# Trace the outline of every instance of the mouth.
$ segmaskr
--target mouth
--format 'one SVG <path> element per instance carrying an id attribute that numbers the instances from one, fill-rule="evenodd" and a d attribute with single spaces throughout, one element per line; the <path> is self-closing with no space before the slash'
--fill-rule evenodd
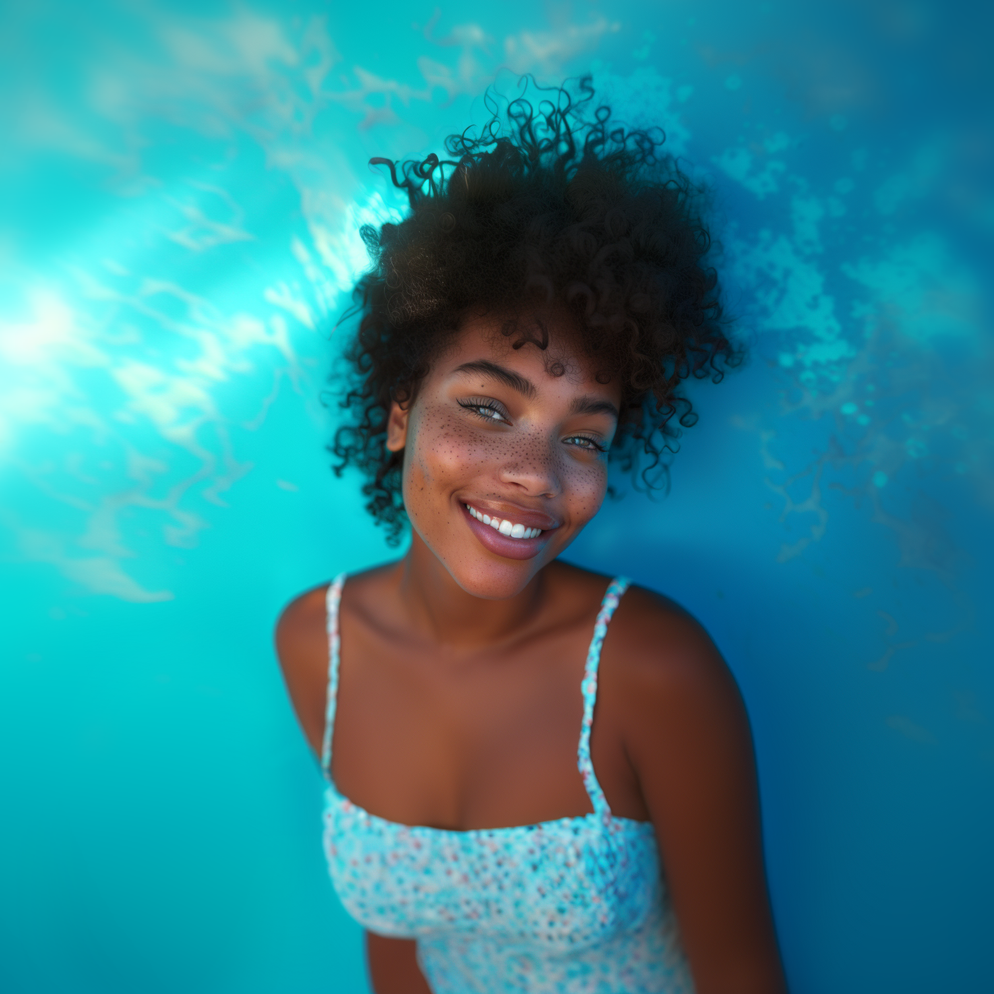
<path id="1" fill-rule="evenodd" d="M 501 557 L 521 560 L 533 558 L 544 549 L 552 533 L 559 526 L 545 515 L 523 512 L 521 517 L 539 517 L 548 521 L 551 527 L 541 528 L 535 525 L 489 513 L 466 502 L 460 502 L 469 526 L 484 547 Z"/>
<path id="2" fill-rule="evenodd" d="M 528 527 L 510 520 L 491 516 L 479 511 L 469 504 L 465 504 L 466 509 L 473 518 L 494 529 L 502 535 L 516 540 L 536 538 L 542 534 L 542 529 L 534 527 Z"/>

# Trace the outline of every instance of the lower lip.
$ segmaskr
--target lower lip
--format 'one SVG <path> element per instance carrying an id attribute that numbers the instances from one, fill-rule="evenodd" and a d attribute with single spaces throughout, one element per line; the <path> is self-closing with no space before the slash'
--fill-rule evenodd
<path id="1" fill-rule="evenodd" d="M 543 531 L 539 536 L 529 539 L 516 539 L 505 536 L 495 529 L 473 517 L 465 504 L 461 504 L 462 511 L 469 526 L 484 547 L 494 554 L 508 559 L 523 560 L 531 559 L 540 553 L 548 542 L 551 531 Z"/>

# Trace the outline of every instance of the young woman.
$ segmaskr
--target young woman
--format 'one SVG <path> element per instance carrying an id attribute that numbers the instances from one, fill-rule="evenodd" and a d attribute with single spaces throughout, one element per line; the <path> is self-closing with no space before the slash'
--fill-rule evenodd
<path id="1" fill-rule="evenodd" d="M 706 266 L 708 243 L 689 185 L 651 133 L 609 129 L 606 107 L 585 124 L 562 92 L 557 104 L 516 101 L 477 138 L 449 138 L 453 161 L 409 163 L 394 182 L 408 191 L 412 211 L 404 221 L 363 232 L 376 263 L 356 289 L 363 318 L 349 354 L 355 381 L 343 404 L 353 415 L 332 446 L 342 462 L 367 472 L 368 509 L 396 535 L 408 520 L 411 548 L 401 560 L 310 590 L 288 605 L 277 627 L 277 648 L 299 721 L 326 774 L 325 846 L 334 885 L 345 907 L 366 929 L 371 981 L 377 994 L 540 992 L 780 994 L 785 988 L 764 878 L 754 761 L 748 723 L 736 685 L 705 631 L 677 605 L 656 593 L 567 564 L 559 558 L 605 500 L 610 458 L 629 469 L 658 465 L 675 413 L 685 426 L 693 420 L 677 389 L 686 376 L 714 376 L 736 355 L 722 329 L 714 272 Z"/>

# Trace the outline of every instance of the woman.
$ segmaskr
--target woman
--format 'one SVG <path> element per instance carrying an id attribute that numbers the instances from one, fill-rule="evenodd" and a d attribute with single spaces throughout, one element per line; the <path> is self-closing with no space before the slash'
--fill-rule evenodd
<path id="1" fill-rule="evenodd" d="M 607 492 L 609 458 L 630 469 L 659 467 L 674 415 L 691 424 L 690 404 L 676 393 L 684 377 L 719 376 L 736 354 L 722 330 L 714 272 L 706 266 L 708 242 L 687 183 L 651 133 L 610 130 L 607 107 L 585 125 L 562 90 L 558 104 L 511 102 L 504 136 L 498 114 L 478 139 L 455 135 L 446 143 L 454 161 L 411 163 L 393 181 L 408 191 L 412 212 L 403 222 L 363 231 L 376 263 L 356 288 L 362 319 L 349 355 L 355 380 L 344 402 L 353 420 L 336 435 L 334 453 L 367 473 L 368 509 L 396 535 L 409 520 L 412 544 L 403 559 L 306 592 L 287 607 L 277 626 L 277 649 L 299 720 L 326 773 L 325 845 L 334 884 L 346 908 L 366 928 L 370 973 L 376 994 L 503 992 L 696 992 L 700 994 L 777 994 L 785 989 L 764 879 L 754 764 L 748 722 L 734 682 L 706 633 L 664 596 L 566 564 L 559 557 L 596 513 Z"/>

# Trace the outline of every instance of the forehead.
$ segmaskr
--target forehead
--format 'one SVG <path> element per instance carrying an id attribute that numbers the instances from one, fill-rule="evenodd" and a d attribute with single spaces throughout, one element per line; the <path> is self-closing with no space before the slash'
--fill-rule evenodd
<path id="1" fill-rule="evenodd" d="M 620 386 L 604 375 L 580 346 L 575 324 L 570 314 L 554 313 L 539 317 L 526 315 L 473 315 L 464 320 L 459 330 L 433 365 L 433 374 L 448 376 L 465 363 L 483 359 L 498 363 L 527 377 L 538 388 L 555 384 L 559 389 L 572 388 L 609 397 L 620 396 Z"/>

